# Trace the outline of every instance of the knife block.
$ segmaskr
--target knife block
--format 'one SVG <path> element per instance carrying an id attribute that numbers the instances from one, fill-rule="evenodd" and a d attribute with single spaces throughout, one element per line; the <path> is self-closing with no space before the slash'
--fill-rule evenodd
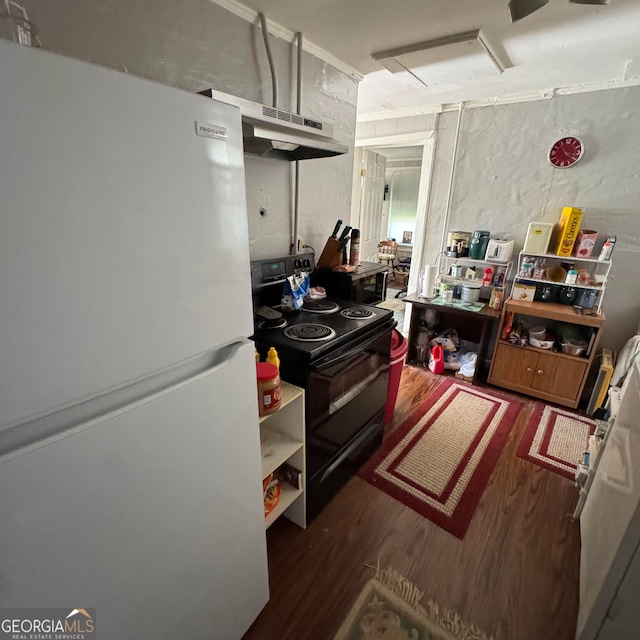
<path id="1" fill-rule="evenodd" d="M 340 251 L 340 244 L 339 240 L 333 237 L 329 237 L 322 252 L 316 263 L 317 267 L 322 268 L 333 268 L 342 264 L 342 254 Z"/>

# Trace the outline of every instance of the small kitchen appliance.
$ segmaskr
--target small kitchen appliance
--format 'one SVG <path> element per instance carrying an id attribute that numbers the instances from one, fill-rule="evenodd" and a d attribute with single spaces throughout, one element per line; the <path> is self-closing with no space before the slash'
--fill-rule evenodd
<path id="1" fill-rule="evenodd" d="M 447 236 L 447 247 L 446 249 L 449 255 L 453 257 L 467 257 L 469 254 L 469 249 L 471 238 L 471 233 L 463 231 L 450 231 Z"/>
<path id="2" fill-rule="evenodd" d="M 493 239 L 489 239 L 485 256 L 485 260 L 499 262 L 507 262 L 511 259 L 513 252 L 514 244 L 514 240 L 498 239 Z"/>
<path id="3" fill-rule="evenodd" d="M 484 260 L 491 232 L 482 230 L 475 230 L 472 235 L 469 252 L 469 258 L 477 260 Z"/>
<path id="4" fill-rule="evenodd" d="M 380 263 L 360 262 L 355 270 L 350 272 L 338 272 L 328 268 L 322 269 L 316 268 L 311 275 L 312 284 L 315 286 L 319 285 L 325 288 L 329 296 L 358 303 L 375 304 L 382 301 L 386 298 L 387 286 L 388 268 Z"/>

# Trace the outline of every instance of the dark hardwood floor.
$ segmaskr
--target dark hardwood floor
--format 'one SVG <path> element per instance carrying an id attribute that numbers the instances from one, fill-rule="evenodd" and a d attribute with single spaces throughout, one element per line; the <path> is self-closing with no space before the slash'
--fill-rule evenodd
<path id="1" fill-rule="evenodd" d="M 282 518 L 268 531 L 271 600 L 246 635 L 245 640 L 331 640 L 365 583 L 374 573 L 364 565 L 379 562 L 397 569 L 424 591 L 423 604 L 430 598 L 441 606 L 457 611 L 466 622 L 474 623 L 497 640 L 570 640 L 574 639 L 578 600 L 579 554 L 579 526 L 568 518 L 575 505 L 576 495 L 572 482 L 517 457 L 515 452 L 535 402 L 527 399 L 463 541 L 457 538 L 357 477 L 352 479 L 320 515 L 304 531 Z M 422 369 L 405 366 L 394 420 L 387 432 L 392 432 L 441 379 Z"/>

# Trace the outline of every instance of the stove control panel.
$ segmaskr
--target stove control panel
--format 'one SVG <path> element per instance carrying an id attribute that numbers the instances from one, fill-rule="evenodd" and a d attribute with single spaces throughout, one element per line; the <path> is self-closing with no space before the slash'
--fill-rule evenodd
<path id="1" fill-rule="evenodd" d="M 315 267 L 315 262 L 313 253 L 303 253 L 295 255 L 272 259 L 255 260 L 251 262 L 251 283 L 253 289 L 265 287 L 269 285 L 282 283 L 288 276 L 292 275 L 296 272 L 312 272 Z"/>

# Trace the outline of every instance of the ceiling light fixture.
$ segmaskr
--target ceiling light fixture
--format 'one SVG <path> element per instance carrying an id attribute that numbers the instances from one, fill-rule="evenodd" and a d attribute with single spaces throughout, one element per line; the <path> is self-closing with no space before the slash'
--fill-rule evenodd
<path id="1" fill-rule="evenodd" d="M 572 3 L 590 5 L 607 5 L 609 4 L 609 0 L 568 0 Z"/>
<path id="2" fill-rule="evenodd" d="M 459 43 L 472 43 L 477 41 L 500 73 L 512 66 L 510 62 L 503 60 L 493 48 L 487 38 L 479 29 L 468 31 L 441 37 L 432 40 L 399 47 L 372 54 L 372 58 L 393 72 L 403 70 L 408 73 L 408 79 L 411 83 L 415 82 L 425 87 L 428 86 L 400 61 L 403 56 L 436 48 Z"/>

